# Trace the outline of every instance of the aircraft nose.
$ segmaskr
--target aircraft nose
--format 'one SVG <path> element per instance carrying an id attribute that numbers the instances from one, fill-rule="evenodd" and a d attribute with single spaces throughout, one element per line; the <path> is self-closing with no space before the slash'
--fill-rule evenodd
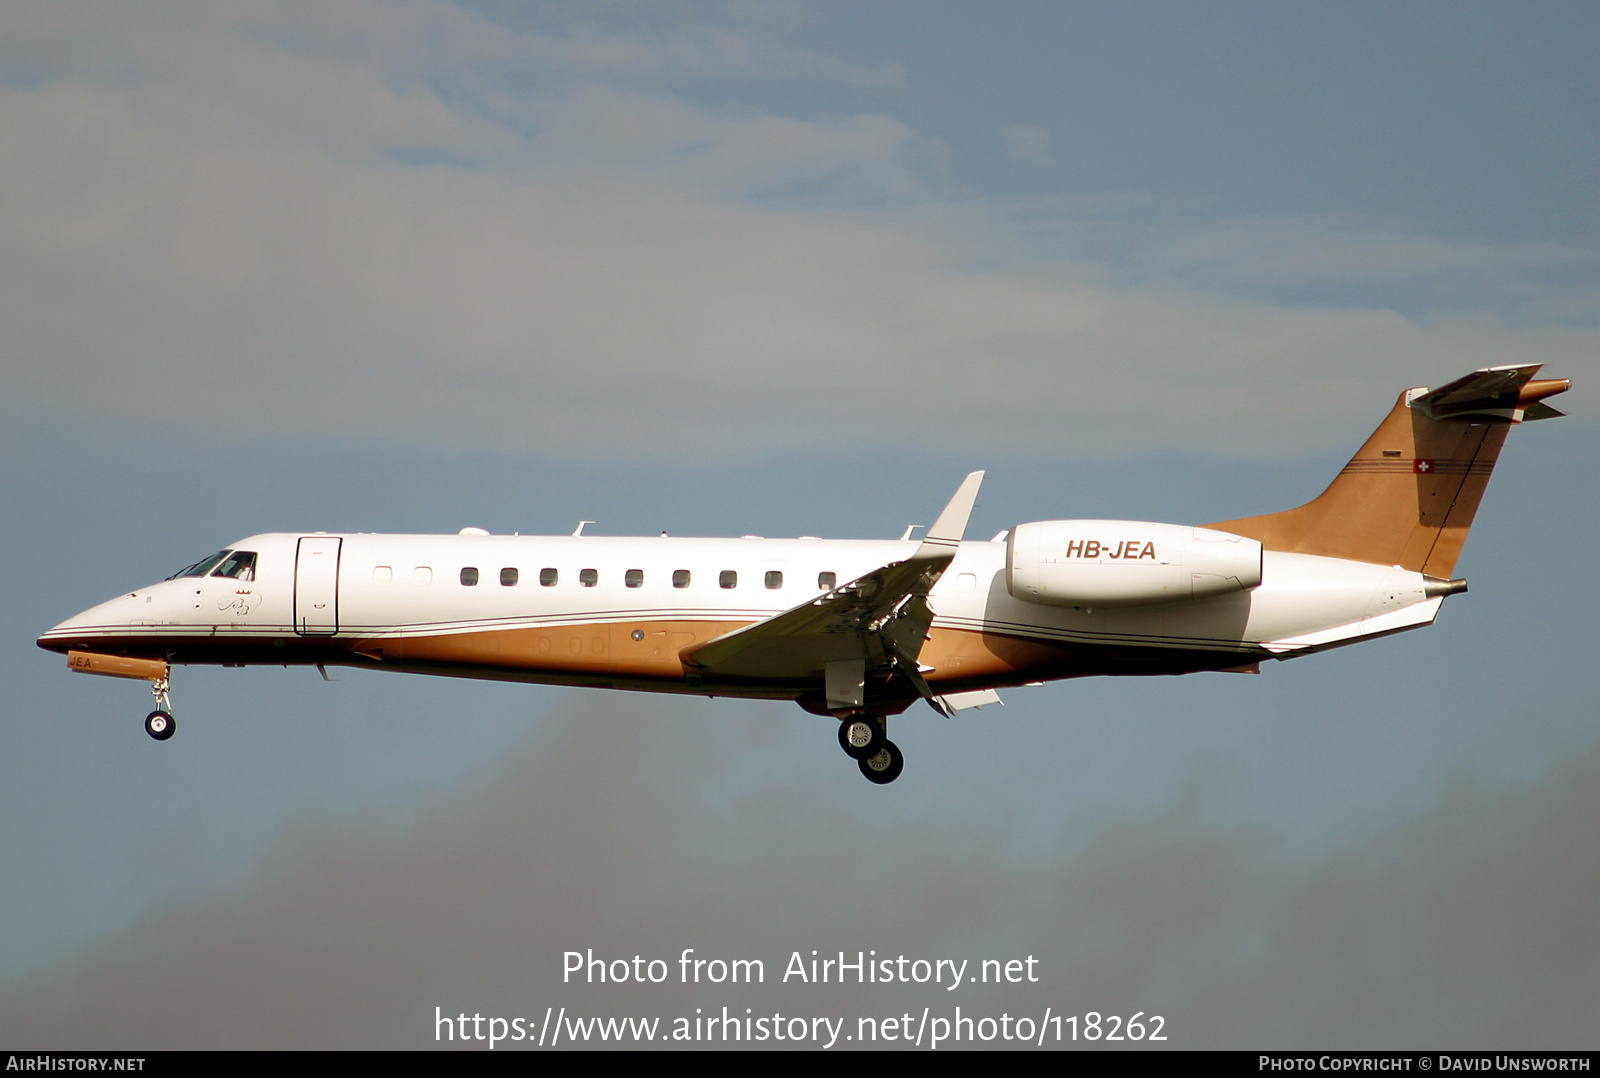
<path id="1" fill-rule="evenodd" d="M 90 608 L 58 624 L 39 637 L 36 642 L 40 648 L 62 653 L 90 642 L 115 630 L 127 628 L 131 621 L 131 603 L 138 593 L 131 593 Z"/>
<path id="2" fill-rule="evenodd" d="M 96 608 L 91 608 L 54 626 L 39 637 L 36 642 L 41 649 L 64 653 L 85 635 L 84 631 L 90 623 L 86 617 Z"/>

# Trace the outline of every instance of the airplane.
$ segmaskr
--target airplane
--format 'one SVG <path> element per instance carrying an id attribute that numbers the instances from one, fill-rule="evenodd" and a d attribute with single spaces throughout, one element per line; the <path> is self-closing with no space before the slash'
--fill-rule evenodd
<path id="1" fill-rule="evenodd" d="M 174 736 L 169 676 L 173 665 L 275 665 L 342 666 L 472 678 L 713 696 L 794 700 L 806 711 L 835 719 L 840 745 L 874 784 L 893 783 L 904 767 L 903 753 L 887 735 L 888 720 L 922 699 L 943 715 L 999 701 L 998 689 L 1090 675 L 1169 675 L 1205 671 L 1259 672 L 1261 661 L 1292 658 L 1432 624 L 1445 598 L 1468 589 L 1451 574 L 1510 426 L 1562 415 L 1542 401 L 1570 388 L 1569 379 L 1534 379 L 1538 364 L 1481 369 L 1437 389 L 1410 388 L 1319 498 L 1283 512 L 1198 526 L 1115 520 L 1057 520 L 1020 523 L 986 542 L 963 539 L 984 472 L 970 473 L 920 541 L 789 539 L 616 538 L 585 535 L 505 537 L 471 527 L 454 536 L 276 532 L 244 538 L 158 582 L 96 606 L 46 631 L 38 646 L 65 654 L 73 671 L 151 681 L 157 705 L 144 727 L 159 742 Z"/>

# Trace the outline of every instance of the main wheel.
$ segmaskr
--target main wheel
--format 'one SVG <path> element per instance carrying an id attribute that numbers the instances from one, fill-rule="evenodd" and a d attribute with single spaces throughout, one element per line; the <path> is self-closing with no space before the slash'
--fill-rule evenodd
<path id="1" fill-rule="evenodd" d="M 876 784 L 889 784 L 900 776 L 904 765 L 903 755 L 893 741 L 883 740 L 881 749 L 875 754 L 858 760 L 858 766 L 864 777 Z"/>
<path id="2" fill-rule="evenodd" d="M 175 732 L 176 726 L 175 721 L 170 713 L 160 710 L 149 713 L 145 720 L 145 728 L 150 737 L 158 741 L 164 741 L 172 737 Z"/>
<path id="3" fill-rule="evenodd" d="M 838 736 L 841 747 L 848 756 L 859 761 L 880 751 L 885 740 L 882 725 L 866 715 L 844 719 L 840 722 Z"/>

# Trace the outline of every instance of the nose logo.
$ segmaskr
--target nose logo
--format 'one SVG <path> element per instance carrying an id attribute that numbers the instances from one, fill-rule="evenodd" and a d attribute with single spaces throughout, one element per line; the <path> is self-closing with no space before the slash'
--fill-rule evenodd
<path id="1" fill-rule="evenodd" d="M 248 615 L 254 607 L 258 605 L 261 597 L 257 594 L 246 591 L 241 591 L 231 596 L 223 596 L 218 601 L 219 610 L 234 609 L 239 616 Z"/>

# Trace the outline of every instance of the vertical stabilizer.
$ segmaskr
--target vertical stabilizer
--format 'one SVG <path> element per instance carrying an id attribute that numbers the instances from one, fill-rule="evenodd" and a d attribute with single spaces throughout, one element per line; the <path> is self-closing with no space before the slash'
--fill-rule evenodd
<path id="1" fill-rule="evenodd" d="M 1390 413 L 1324 492 L 1316 500 L 1285 512 L 1205 525 L 1210 528 L 1260 540 L 1266 549 L 1327 556 L 1395 566 L 1441 579 L 1450 576 L 1511 424 L 1562 415 L 1540 401 L 1570 388 L 1568 380 L 1532 380 L 1540 365 L 1482 369 L 1437 390 L 1415 389 L 1404 392 Z"/>

